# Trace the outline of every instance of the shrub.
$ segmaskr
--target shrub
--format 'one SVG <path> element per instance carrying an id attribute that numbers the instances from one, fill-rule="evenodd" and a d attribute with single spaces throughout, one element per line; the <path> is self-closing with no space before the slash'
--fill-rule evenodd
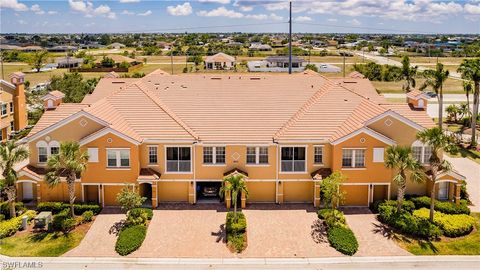
<path id="1" fill-rule="evenodd" d="M 333 227 L 328 230 L 327 234 L 330 245 L 340 252 L 347 255 L 352 255 L 356 253 L 358 249 L 358 243 L 356 238 L 353 232 L 348 228 L 344 227 L 340 227 L 336 226 L 338 227 Z"/>
<path id="2" fill-rule="evenodd" d="M 469 215 L 463 214 L 454 214 L 452 215 L 439 212 L 434 212 L 434 223 L 441 228 L 446 236 L 452 237 L 456 237 L 468 234 L 472 231 L 475 223 L 475 219 Z M 425 208 L 413 211 L 414 216 L 427 220 L 429 217 L 429 209 Z"/>
<path id="3" fill-rule="evenodd" d="M 378 209 L 380 205 L 387 205 L 397 207 L 397 201 L 395 200 L 382 200 L 380 201 L 375 201 L 370 207 L 370 208 L 374 213 L 378 213 L 379 211 Z M 412 201 L 406 200 L 404 200 L 402 204 L 402 208 L 404 211 L 411 212 L 414 210 L 415 210 L 415 205 Z"/>
<path id="4" fill-rule="evenodd" d="M 346 220 L 344 215 L 343 212 L 342 212 L 338 210 L 334 209 L 330 211 L 325 211 L 323 214 L 324 221 L 328 228 L 339 227 L 337 226 L 342 226 L 346 227 Z"/>
<path id="5" fill-rule="evenodd" d="M 42 202 L 37 205 L 37 211 L 41 212 L 42 211 L 50 211 L 54 214 L 57 214 L 61 212 L 66 209 L 69 209 L 70 205 L 68 203 L 60 202 Z M 86 203 L 81 203 L 79 204 L 74 204 L 74 211 L 76 215 L 81 215 L 86 211 L 91 211 L 96 215 L 100 213 L 102 209 L 100 205 L 96 204 Z"/>
<path id="6" fill-rule="evenodd" d="M 4 215 L 7 219 L 11 218 L 10 215 L 10 210 L 8 202 L 1 202 L 0 205 L 0 214 Z M 26 209 L 23 203 L 24 202 L 15 202 L 15 210 L 17 214 L 21 212 L 27 211 L 26 210 Z"/>
<path id="7" fill-rule="evenodd" d="M 134 225 L 136 226 L 127 227 L 121 230 L 117 239 L 115 247 L 116 252 L 121 255 L 125 256 L 131 253 L 139 248 L 145 239 L 147 230 L 146 226 L 142 225 Z"/>
<path id="8" fill-rule="evenodd" d="M 117 194 L 116 200 L 121 206 L 122 210 L 126 211 L 127 212 L 132 209 L 140 207 L 145 201 L 146 199 L 145 197 L 141 197 L 138 193 L 134 191 L 134 187 L 135 186 L 126 184 L 122 189 L 121 192 Z"/>
<path id="9" fill-rule="evenodd" d="M 0 222 L 0 239 L 10 236 L 16 233 L 20 228 L 22 224 L 22 220 L 23 216 L 27 216 L 29 221 L 30 220 L 36 215 L 35 211 L 29 210 L 24 214 L 20 216 L 4 221 Z"/>
<path id="10" fill-rule="evenodd" d="M 88 210 L 90 211 L 85 211 L 82 215 L 83 222 L 88 222 L 92 221 L 94 215 L 92 211 Z"/>
<path id="11" fill-rule="evenodd" d="M 437 226 L 422 218 L 417 217 L 413 215 L 409 212 L 403 210 L 398 213 L 395 206 L 383 204 L 379 206 L 379 219 L 383 222 L 399 230 L 404 233 L 425 238 L 435 238 L 439 237 L 442 233 L 440 229 Z"/>
<path id="12" fill-rule="evenodd" d="M 52 225 L 53 230 L 59 231 L 63 231 L 63 225 L 64 221 L 70 218 L 71 218 L 70 212 L 69 209 L 64 209 L 59 213 L 53 216 Z"/>
<path id="13" fill-rule="evenodd" d="M 1 214 L 0 215 L 0 222 L 4 220 L 5 220 L 5 215 Z"/>
<path id="14" fill-rule="evenodd" d="M 74 229 L 77 224 L 77 221 L 73 218 L 70 217 L 63 220 L 61 224 L 61 228 L 62 232 L 67 233 L 68 233 Z"/>
<path id="15" fill-rule="evenodd" d="M 140 207 L 142 208 L 135 208 L 131 210 L 133 210 L 138 209 L 146 213 L 148 221 L 149 219 L 150 221 L 153 217 L 153 210 L 150 208 L 146 208 Z"/>
<path id="16" fill-rule="evenodd" d="M 435 200 L 435 202 L 434 209 L 440 212 L 447 214 L 470 214 L 470 210 L 467 205 L 467 201 L 465 200 L 461 200 L 459 205 L 454 204 L 456 203 Z M 417 197 L 411 198 L 411 201 L 415 204 L 415 208 L 417 209 L 426 208 L 430 208 L 430 198 L 427 196 L 420 196 L 422 197 Z"/>
<path id="17" fill-rule="evenodd" d="M 237 213 L 237 217 L 238 219 L 236 223 L 234 220 L 234 212 L 228 212 L 226 219 L 226 226 L 227 242 L 230 248 L 231 248 L 237 252 L 243 251 L 246 247 L 246 219 L 243 213 Z"/>
<path id="18" fill-rule="evenodd" d="M 141 208 L 134 208 L 127 212 L 127 218 L 125 226 L 129 227 L 132 226 L 138 225 L 142 225 L 146 226 L 147 224 L 148 219 L 148 215 L 146 211 L 145 211 Z"/>

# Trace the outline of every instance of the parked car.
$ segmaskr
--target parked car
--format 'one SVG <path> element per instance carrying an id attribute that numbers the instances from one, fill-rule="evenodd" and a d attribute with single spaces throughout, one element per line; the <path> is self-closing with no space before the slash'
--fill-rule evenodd
<path id="1" fill-rule="evenodd" d="M 434 92 L 428 91 L 430 92 L 426 92 L 426 95 L 430 98 L 436 98 L 437 96 L 438 95 Z"/>
<path id="2" fill-rule="evenodd" d="M 219 191 L 217 187 L 211 186 L 207 187 L 204 187 L 203 189 L 203 193 L 202 191 L 203 196 L 208 197 L 213 197 L 217 196 Z"/>

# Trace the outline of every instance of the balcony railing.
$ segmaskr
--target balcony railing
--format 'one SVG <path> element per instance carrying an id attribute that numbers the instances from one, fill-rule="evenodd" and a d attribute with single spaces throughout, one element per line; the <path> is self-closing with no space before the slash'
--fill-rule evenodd
<path id="1" fill-rule="evenodd" d="M 281 171 L 284 172 L 305 172 L 306 168 L 305 167 L 305 160 L 299 160 L 293 161 L 289 160 L 291 161 L 281 161 Z"/>
<path id="2" fill-rule="evenodd" d="M 179 160 L 181 161 L 173 160 L 175 161 L 170 160 L 168 161 L 167 162 L 167 172 L 190 172 L 191 170 L 191 161 L 187 160 Z"/>

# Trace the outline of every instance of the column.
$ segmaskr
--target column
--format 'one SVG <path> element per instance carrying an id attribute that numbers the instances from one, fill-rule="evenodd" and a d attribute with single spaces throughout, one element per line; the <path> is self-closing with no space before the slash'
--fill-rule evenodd
<path id="1" fill-rule="evenodd" d="M 36 187 L 37 185 L 37 203 L 41 202 L 41 197 L 42 193 L 41 188 L 41 184 L 37 182 Z"/>
<path id="2" fill-rule="evenodd" d="M 455 201 L 456 205 L 459 205 L 460 204 L 460 200 L 461 196 L 460 197 L 461 188 L 461 184 L 456 184 L 455 187 L 456 185 L 455 192 Z"/>
<path id="3" fill-rule="evenodd" d="M 283 185 L 282 181 L 278 181 L 277 184 L 277 200 L 278 204 L 283 204 L 284 200 L 283 191 Z"/>
<path id="4" fill-rule="evenodd" d="M 152 182 L 151 186 L 152 190 L 152 199 L 151 197 L 152 203 L 152 208 L 156 208 L 158 207 L 157 190 L 157 182 Z"/>
<path id="5" fill-rule="evenodd" d="M 195 183 L 194 181 L 190 181 L 188 189 L 188 200 L 190 204 L 194 204 L 196 203 L 195 200 L 195 191 L 196 191 L 195 187 Z"/>
<path id="6" fill-rule="evenodd" d="M 241 207 L 242 209 L 246 208 L 246 196 L 244 192 L 241 192 Z"/>
<path id="7" fill-rule="evenodd" d="M 320 200 L 321 200 L 320 196 L 321 186 L 321 182 L 319 181 L 315 181 L 314 184 L 314 207 L 320 207 Z"/>

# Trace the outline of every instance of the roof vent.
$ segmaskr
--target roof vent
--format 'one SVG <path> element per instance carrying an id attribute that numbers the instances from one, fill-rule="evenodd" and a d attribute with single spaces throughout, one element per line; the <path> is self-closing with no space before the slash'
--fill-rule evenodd
<path id="1" fill-rule="evenodd" d="M 157 86 L 161 85 L 158 83 L 153 84 L 156 86 Z"/>
<path id="2" fill-rule="evenodd" d="M 122 81 L 112 81 L 112 84 L 123 84 L 126 82 Z"/>
<path id="3" fill-rule="evenodd" d="M 187 86 L 183 85 L 181 85 L 181 88 L 187 88 Z"/>
<path id="4" fill-rule="evenodd" d="M 349 99 L 344 99 L 345 102 L 349 101 L 347 100 Z"/>
<path id="5" fill-rule="evenodd" d="M 211 77 L 211 80 L 220 80 L 223 78 L 219 77 Z"/>
<path id="6" fill-rule="evenodd" d="M 250 80 L 259 80 L 262 78 L 258 77 L 251 77 Z"/>

